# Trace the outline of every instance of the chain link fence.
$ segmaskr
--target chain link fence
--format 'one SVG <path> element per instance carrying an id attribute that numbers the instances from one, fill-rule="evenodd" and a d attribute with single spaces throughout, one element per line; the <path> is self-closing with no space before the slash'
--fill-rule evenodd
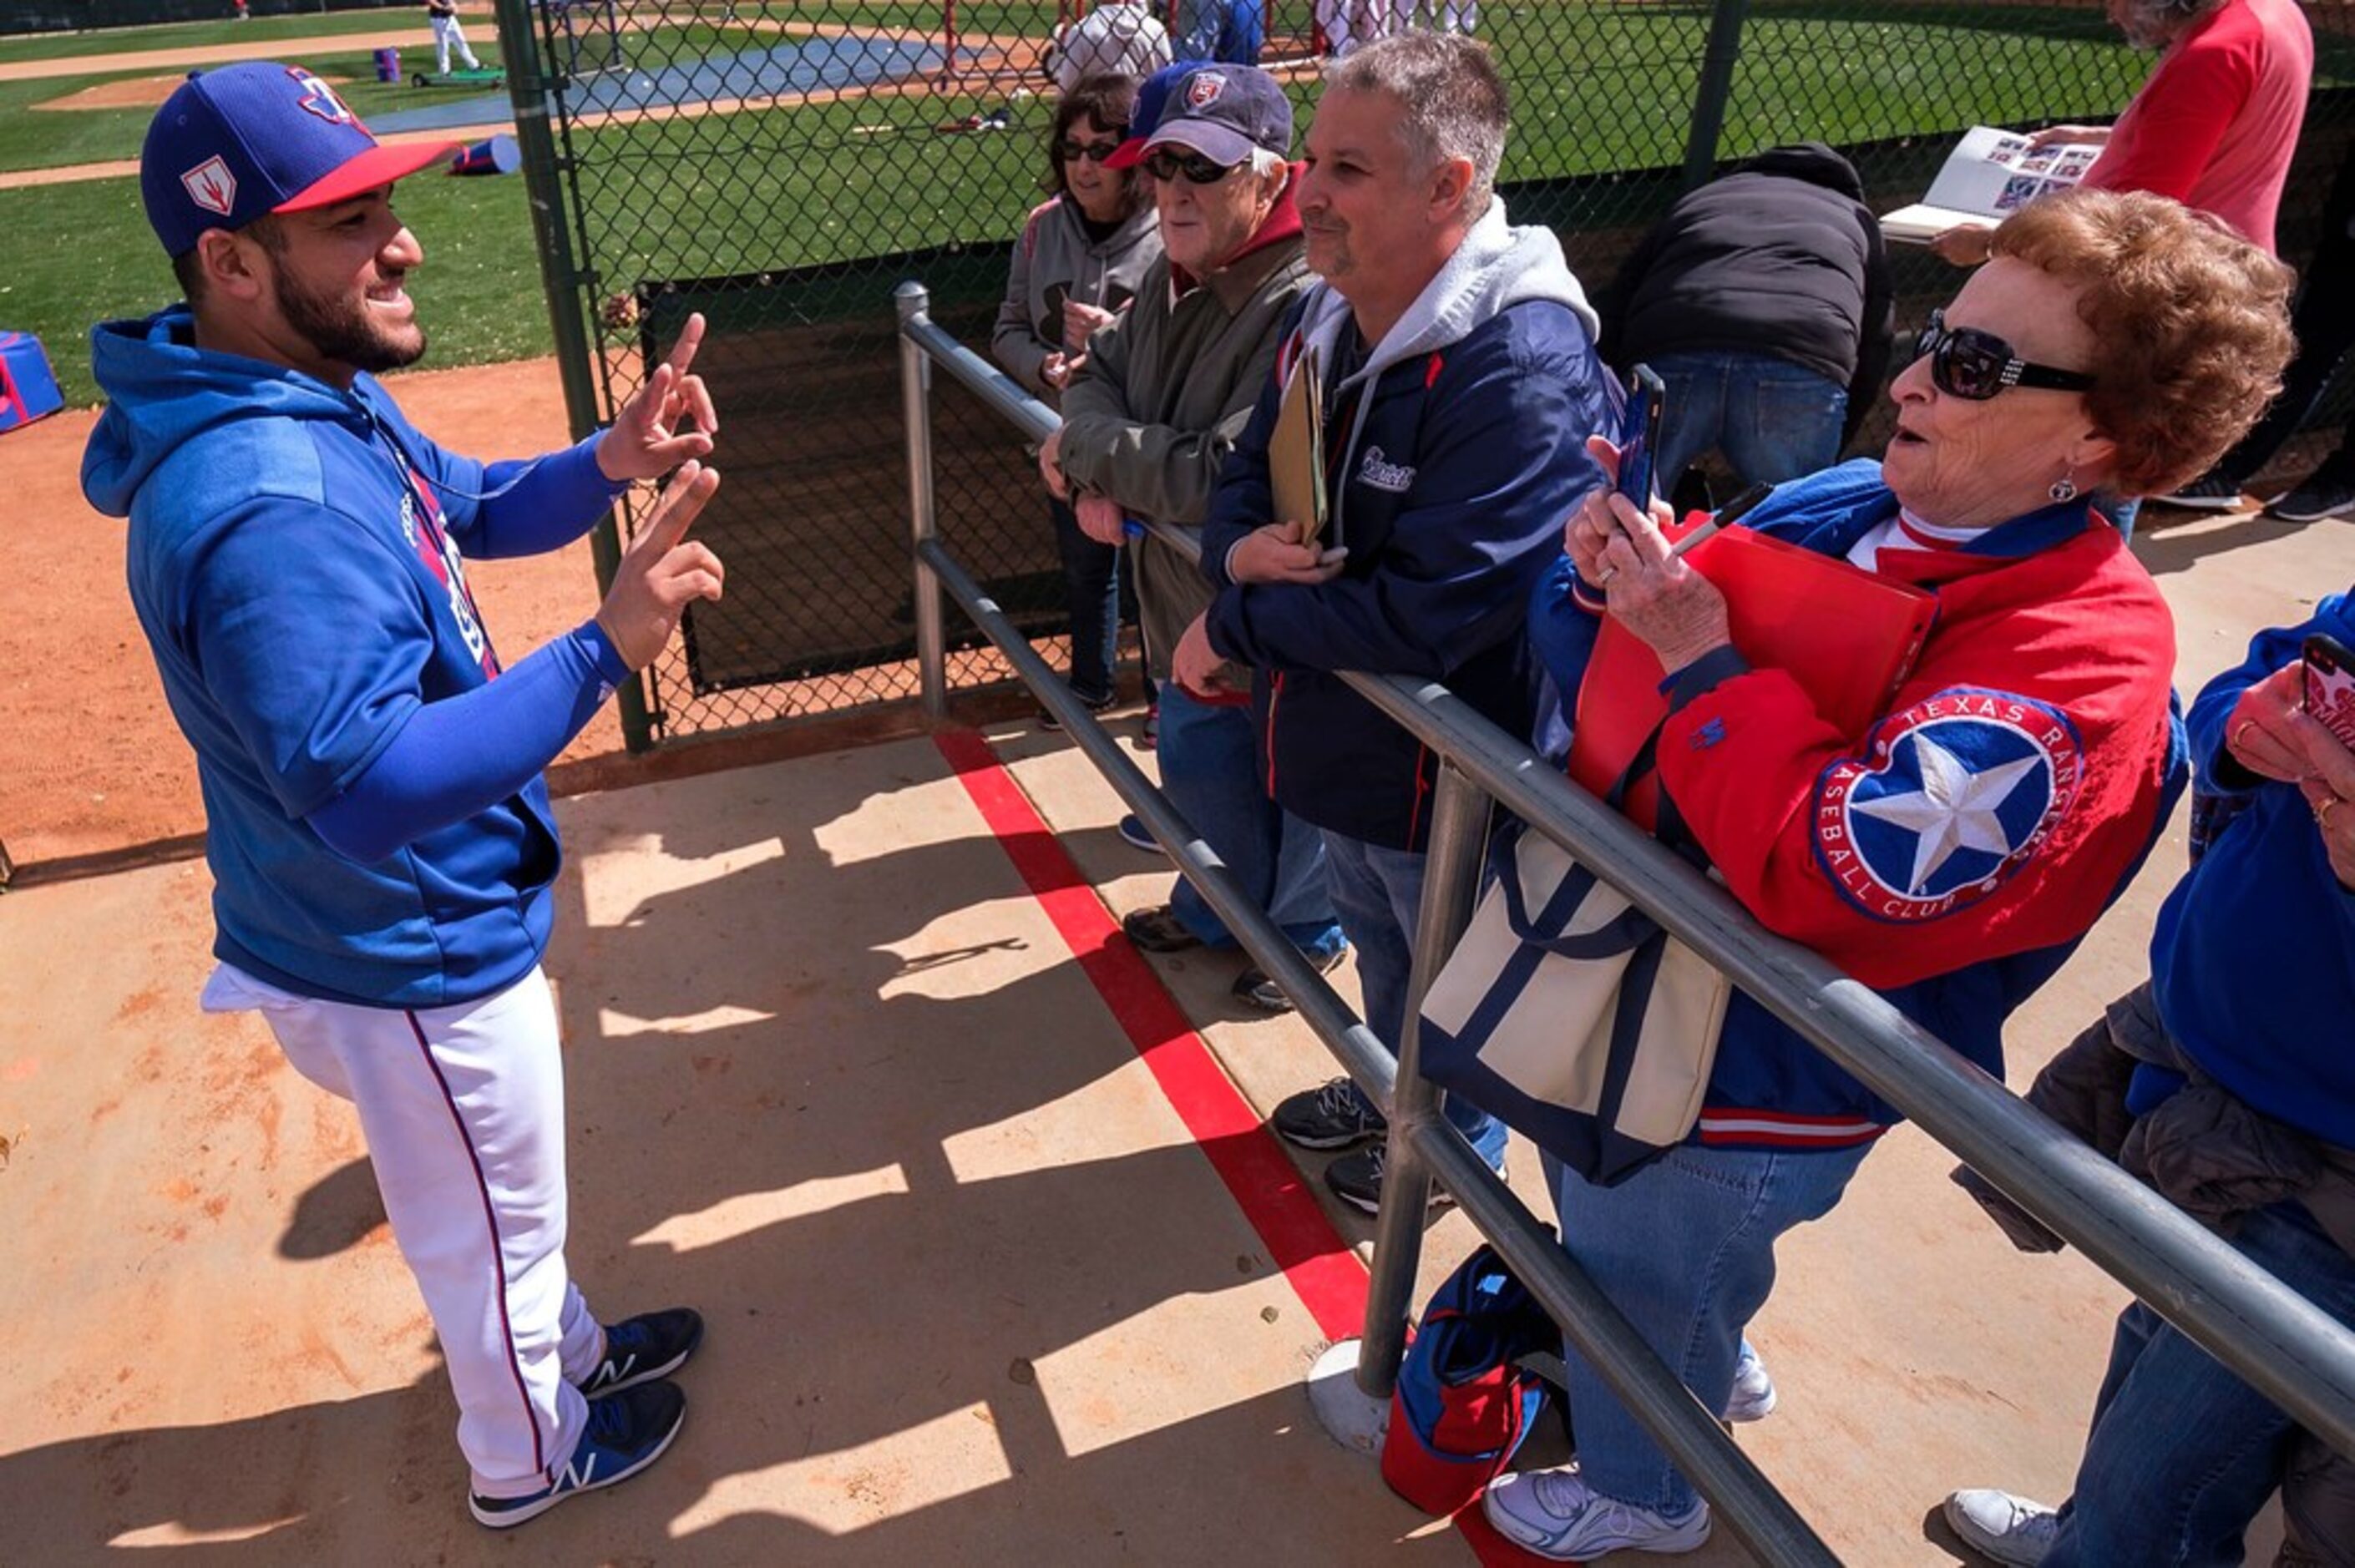
<path id="1" fill-rule="evenodd" d="M 965 342 L 986 345 L 1014 238 L 1041 194 L 1052 93 L 1041 59 L 1078 0 L 544 0 L 528 13 L 548 101 L 559 211 L 540 215 L 575 419 L 610 416 L 667 350 L 690 310 L 712 324 L 699 363 L 720 399 L 727 483 L 698 528 L 729 562 L 727 601 L 692 610 L 682 644 L 648 673 L 634 744 L 869 708 L 916 695 L 891 286 L 914 276 L 931 288 L 934 319 Z M 2097 0 L 1265 0 L 1263 61 L 1286 82 L 1303 125 L 1314 111 L 1328 37 L 1397 25 L 1466 26 L 1489 42 L 1513 90 L 1514 125 L 1499 181 L 1517 220 L 1552 225 L 1590 291 L 1609 283 L 1634 241 L 1678 192 L 1721 163 L 1798 139 L 1829 142 L 1856 163 L 1877 211 L 1918 199 L 1958 132 L 1977 123 L 2024 126 L 2114 118 L 2147 75 L 2151 58 L 2123 44 Z M 963 391 L 944 386 L 936 397 L 939 518 L 943 540 L 1038 640 L 1059 640 L 1061 599 L 1054 546 L 1029 458 Z M 2312 252 L 2321 198 L 2355 134 L 2355 16 L 2329 4 L 2307 7 L 2318 45 L 2315 91 L 2279 228 L 2283 256 L 2296 263 Z M 1952 294 L 1960 276 L 1921 250 L 1895 248 L 1902 329 Z M 1007 674 L 977 637 L 952 660 L 952 683 L 972 687 Z M 1859 450 L 1879 450 L 1886 407 L 1859 434 Z"/>

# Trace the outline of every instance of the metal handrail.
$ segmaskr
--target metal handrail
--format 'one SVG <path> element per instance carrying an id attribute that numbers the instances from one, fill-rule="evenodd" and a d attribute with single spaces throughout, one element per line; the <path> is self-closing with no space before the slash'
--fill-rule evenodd
<path id="1" fill-rule="evenodd" d="M 1438 1094 L 1412 1068 L 1424 961 L 1444 953 L 1461 932 L 1477 884 L 1480 829 L 1490 797 L 1566 849 L 1862 1082 L 2297 1421 L 2343 1451 L 2355 1452 L 2355 1335 L 1811 950 L 1768 933 L 1720 888 L 1435 683 L 1349 673 L 1343 678 L 1443 758 L 1442 805 L 1434 813 L 1416 970 L 1389 1095 L 1376 1096 L 1394 1128 L 1378 1234 L 1359 1384 L 1386 1394 L 1401 1348 L 1419 1246 L 1427 1173 L 1435 1173 L 1516 1268 L 1570 1337 L 1752 1549 L 1773 1560 L 1823 1560 L 1823 1548 L 1777 1494 L 1761 1507 L 1747 1478 L 1758 1474 L 1438 1114 Z M 919 284 L 901 284 L 898 293 L 904 356 L 936 363 L 1032 439 L 1043 439 L 1060 421 L 993 366 L 930 322 Z M 1037 656 L 986 630 L 1173 853 L 1181 846 L 1160 830 L 1183 827 L 1108 737 L 1089 736 L 1085 715 Z M 1283 974 L 1289 945 L 1227 885 L 1212 903 L 1270 973 L 1308 1000 L 1330 988 L 1295 960 Z M 928 425 L 923 503 L 914 521 L 919 577 L 943 575 L 948 561 L 932 532 Z M 1371 1095 L 1356 1050 L 1344 1050 L 1309 1007 L 1303 1013 Z M 1156 535 L 1181 551 L 1199 549 L 1189 531 L 1156 527 Z M 976 588 L 957 597 L 1003 623 Z M 1721 1446 L 1736 1464 L 1711 1470 Z M 1649 1375 L 1656 1370 L 1675 1390 L 1663 1394 Z"/>

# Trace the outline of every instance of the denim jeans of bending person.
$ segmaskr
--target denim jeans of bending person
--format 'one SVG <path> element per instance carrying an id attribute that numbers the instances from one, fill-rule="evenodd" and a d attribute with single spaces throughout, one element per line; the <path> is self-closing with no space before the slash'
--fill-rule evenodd
<path id="1" fill-rule="evenodd" d="M 1784 1233 L 1831 1212 L 1871 1145 L 1820 1152 L 1718 1150 L 1680 1145 L 1614 1187 L 1599 1187 L 1546 1160 L 1565 1248 L 1708 1411 L 1723 1411 L 1730 1396 L 1744 1330 L 1771 1291 L 1775 1277 L 1774 1245 Z M 1596 1493 L 1672 1517 L 1688 1511 L 1699 1494 L 1611 1392 L 1593 1365 L 1565 1343 L 1570 1411 L 1581 1475 Z"/>
<path id="2" fill-rule="evenodd" d="M 1381 847 L 1328 832 L 1324 836 L 1332 897 L 1343 928 L 1355 948 L 1366 1023 L 1395 1054 L 1401 1035 L 1412 955 L 1412 941 L 1423 885 L 1426 857 L 1419 853 Z M 1504 1125 L 1459 1095 L 1447 1097 L 1446 1118 L 1493 1168 L 1502 1169 L 1508 1132 Z"/>
<path id="3" fill-rule="evenodd" d="M 1847 389 L 1826 376 L 1770 355 L 1735 352 L 1679 352 L 1662 355 L 1647 361 L 1665 384 L 1661 435 L 1655 468 L 1657 492 L 1667 497 L 1690 463 L 1714 446 L 1745 482 L 1778 483 L 1827 469 L 1837 460 L 1847 408 Z"/>
<path id="4" fill-rule="evenodd" d="M 1263 789 L 1255 758 L 1254 724 L 1249 705 L 1202 703 L 1171 681 L 1161 686 L 1158 758 L 1163 792 L 1199 836 L 1218 853 L 1241 889 L 1301 950 L 1315 959 L 1332 957 L 1343 940 L 1324 873 L 1322 840 L 1316 832 L 1274 804 Z M 1171 910 L 1190 934 L 1210 947 L 1234 946 L 1235 938 L 1200 894 L 1181 875 L 1171 895 Z"/>
<path id="5" fill-rule="evenodd" d="M 2072 1499 L 2061 1510 L 2060 1527 L 2043 1568 L 2140 1563 L 2200 1568 L 2243 1562 L 2243 1532 L 2277 1485 L 2293 1426 L 2289 1417 L 2138 1301 L 2122 1313 Z M 2355 1260 L 2331 1242 L 2297 1204 L 2286 1203 L 2249 1214 L 2230 1245 L 2340 1322 L 2355 1328 Z"/>
<path id="6" fill-rule="evenodd" d="M 1073 694 L 1091 705 L 1105 705 L 1113 700 L 1117 653 L 1121 550 L 1091 538 L 1081 530 L 1071 506 L 1050 496 L 1048 502 L 1062 571 L 1071 652 L 1067 683 Z"/>

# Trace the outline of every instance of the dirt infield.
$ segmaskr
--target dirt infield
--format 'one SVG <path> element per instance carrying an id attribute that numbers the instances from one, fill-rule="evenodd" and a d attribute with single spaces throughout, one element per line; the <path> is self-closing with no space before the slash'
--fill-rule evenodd
<path id="1" fill-rule="evenodd" d="M 169 715 L 124 585 L 123 524 L 92 512 L 80 494 L 78 466 L 95 413 L 69 410 L 0 439 L 0 459 L 17 525 L 0 531 L 0 577 L 8 599 L 0 620 L 0 714 L 5 714 L 6 743 L 0 754 L 0 842 L 19 865 L 101 854 L 197 834 L 204 824 L 192 759 Z M 393 382 L 403 408 L 422 429 L 453 446 L 485 459 L 527 456 L 565 442 L 566 423 L 554 361 L 541 360 L 401 376 Z M 598 597 L 585 540 L 547 557 L 480 563 L 469 572 L 491 632 L 509 661 L 593 614 Z M 620 726 L 610 705 L 564 755 L 570 759 L 619 753 Z"/>

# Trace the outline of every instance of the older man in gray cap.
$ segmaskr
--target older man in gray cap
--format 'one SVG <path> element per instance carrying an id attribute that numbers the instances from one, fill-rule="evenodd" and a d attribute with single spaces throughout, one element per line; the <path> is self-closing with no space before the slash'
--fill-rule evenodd
<path id="1" fill-rule="evenodd" d="M 1166 255 L 1142 280 L 1135 305 L 1091 340 L 1086 370 L 1066 393 L 1063 429 L 1040 451 L 1049 487 L 1072 495 L 1082 528 L 1105 543 L 1119 543 L 1129 516 L 1199 528 L 1222 463 L 1272 373 L 1280 322 L 1307 281 L 1289 153 L 1293 115 L 1280 85 L 1256 68 L 1211 64 L 1178 78 L 1153 134 L 1112 160 L 1143 164 L 1152 176 Z M 1329 970 L 1347 952 L 1325 881 L 1319 836 L 1271 802 L 1254 763 L 1248 672 L 1231 669 L 1222 692 L 1162 692 L 1159 755 L 1163 789 L 1251 895 L 1315 965 Z M 1148 662 L 1162 680 L 1178 635 L 1209 604 L 1209 588 L 1184 555 L 1149 536 L 1137 551 L 1139 597 Z M 1167 904 L 1131 913 L 1123 928 L 1148 952 L 1234 944 L 1232 935 L 1182 877 Z M 1266 975 L 1254 969 L 1237 977 L 1233 993 L 1247 1005 L 1279 1012 L 1290 1005 Z"/>

